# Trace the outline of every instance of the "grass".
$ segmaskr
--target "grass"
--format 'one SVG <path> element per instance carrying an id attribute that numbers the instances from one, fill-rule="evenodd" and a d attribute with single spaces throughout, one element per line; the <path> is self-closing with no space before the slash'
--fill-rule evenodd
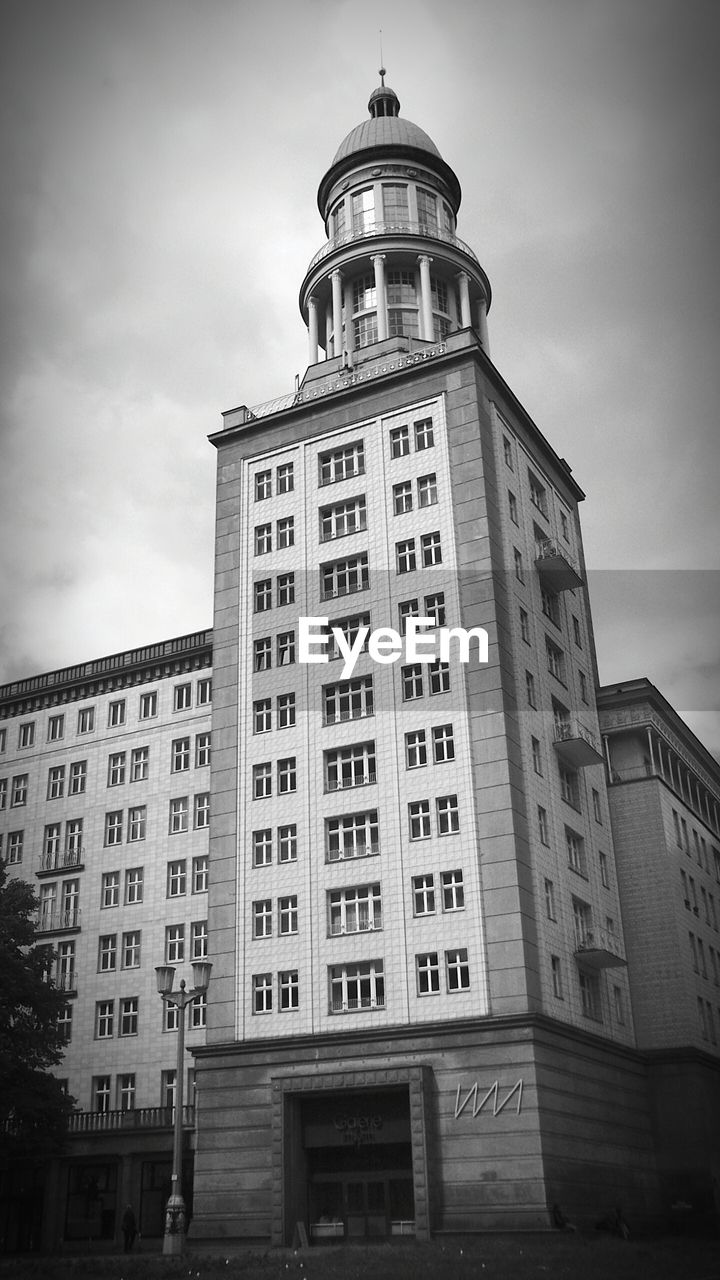
<path id="1" fill-rule="evenodd" d="M 183 1258 L 168 1258 L 152 1253 L 63 1257 L 19 1257 L 0 1259 L 0 1280 L 236 1280 L 382 1280 L 640 1280 L 720 1280 L 720 1244 L 719 1240 L 674 1237 L 625 1241 L 604 1235 L 551 1233 L 539 1235 L 491 1235 L 434 1240 L 425 1244 L 407 1241 L 369 1245 L 323 1246 L 300 1251 L 250 1249 L 214 1254 L 187 1252 Z"/>

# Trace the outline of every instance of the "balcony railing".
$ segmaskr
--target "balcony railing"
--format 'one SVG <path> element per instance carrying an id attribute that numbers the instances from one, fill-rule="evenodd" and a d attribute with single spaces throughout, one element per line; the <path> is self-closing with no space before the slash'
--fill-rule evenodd
<path id="1" fill-rule="evenodd" d="M 84 861 L 84 848 L 61 851 L 53 853 L 44 853 L 41 857 L 38 869 L 38 874 L 82 868 Z"/>
<path id="2" fill-rule="evenodd" d="M 71 971 L 64 971 L 56 974 L 53 979 L 55 987 L 66 994 L 77 993 L 77 973 L 72 969 Z"/>
<path id="3" fill-rule="evenodd" d="M 554 739 L 553 744 L 558 754 L 575 769 L 599 764 L 604 760 L 599 746 L 590 730 L 573 717 L 566 720 L 556 720 L 554 727 Z"/>
<path id="4" fill-rule="evenodd" d="M 323 724 L 326 726 L 370 717 L 374 715 L 374 707 L 354 708 L 348 711 L 342 711 L 335 713 L 325 713 L 323 716 Z"/>
<path id="5" fill-rule="evenodd" d="M 352 998 L 345 1001 L 341 999 L 332 999 L 330 1005 L 330 1013 L 337 1013 L 355 1011 L 366 1009 L 385 1008 L 385 1002 L 384 995 L 379 995 L 375 997 L 366 996 L 368 997 Z"/>
<path id="6" fill-rule="evenodd" d="M 593 927 L 576 934 L 575 957 L 587 966 L 597 969 L 601 969 L 625 966 L 627 962 L 618 939 L 615 934 L 601 928 Z"/>
<path id="7" fill-rule="evenodd" d="M 78 907 L 74 909 L 40 912 L 35 923 L 37 931 L 42 933 L 55 932 L 71 929 L 76 929 L 80 927 L 81 911 Z"/>
<path id="8" fill-rule="evenodd" d="M 170 1106 L 159 1106 L 124 1110 L 75 1112 L 70 1115 L 68 1122 L 69 1133 L 91 1134 L 155 1128 L 170 1129 L 174 1122 L 174 1108 Z M 182 1122 L 184 1127 L 193 1127 L 195 1122 L 195 1110 L 193 1105 L 185 1105 L 183 1109 Z"/>
<path id="9" fill-rule="evenodd" d="M 349 788 L 375 784 L 377 780 L 375 772 L 370 772 L 366 774 L 361 774 L 351 777 L 342 777 L 334 779 L 326 778 L 324 789 L 326 793 Z"/>
<path id="10" fill-rule="evenodd" d="M 380 847 L 379 842 L 358 842 L 357 844 L 340 849 L 326 849 L 326 861 L 331 862 L 340 861 L 376 855 L 380 853 Z"/>
<path id="11" fill-rule="evenodd" d="M 582 585 L 582 579 L 578 569 L 572 560 L 568 552 L 556 541 L 552 539 L 547 539 L 536 544 L 535 553 L 535 565 L 540 575 L 551 589 L 556 592 L 574 589 Z"/>
<path id="12" fill-rule="evenodd" d="M 350 229 L 328 241 L 314 256 L 309 265 L 306 274 L 310 273 L 320 262 L 337 250 L 355 242 L 384 236 L 405 235 L 417 236 L 446 243 L 459 250 L 480 266 L 477 256 L 469 246 L 451 232 L 422 223 L 405 220 L 390 222 L 375 222 L 363 227 Z"/>

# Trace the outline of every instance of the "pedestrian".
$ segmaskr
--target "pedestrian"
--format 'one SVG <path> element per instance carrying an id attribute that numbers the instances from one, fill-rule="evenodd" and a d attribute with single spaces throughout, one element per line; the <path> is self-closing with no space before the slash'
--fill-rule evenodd
<path id="1" fill-rule="evenodd" d="M 137 1228 L 136 1221 L 132 1205 L 128 1203 L 124 1212 L 122 1220 L 122 1228 L 124 1240 L 124 1250 L 126 1253 L 131 1251 L 137 1234 Z"/>

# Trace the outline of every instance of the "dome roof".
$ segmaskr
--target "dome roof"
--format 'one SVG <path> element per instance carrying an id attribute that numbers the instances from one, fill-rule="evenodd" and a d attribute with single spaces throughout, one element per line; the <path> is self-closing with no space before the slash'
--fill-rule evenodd
<path id="1" fill-rule="evenodd" d="M 381 116 L 376 118 L 369 118 L 351 130 L 341 143 L 332 162 L 333 166 L 352 155 L 370 148 L 383 147 L 410 147 L 428 152 L 436 158 L 441 158 L 439 151 L 427 133 L 409 120 L 396 116 Z"/>

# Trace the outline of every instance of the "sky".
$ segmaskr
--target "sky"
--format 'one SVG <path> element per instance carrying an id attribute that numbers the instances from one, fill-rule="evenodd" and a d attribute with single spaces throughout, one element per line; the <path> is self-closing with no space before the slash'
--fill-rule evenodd
<path id="1" fill-rule="evenodd" d="M 361 5 L 344 0 L 4 0 L 0 74 L 0 683 L 212 626 L 215 449 L 208 443 L 223 410 L 287 394 L 307 365 L 307 336 L 296 301 L 307 263 L 325 239 L 315 192 L 343 136 L 364 118 L 382 57 L 405 116 L 429 133 L 464 188 L 457 233 L 474 248 L 491 280 L 490 340 L 492 360 L 588 496 L 581 509 L 601 683 L 648 676 L 713 752 L 720 755 L 720 456 L 718 441 L 720 293 L 717 267 L 719 95 L 716 68 L 719 21 L 713 0 L 370 0 Z"/>

